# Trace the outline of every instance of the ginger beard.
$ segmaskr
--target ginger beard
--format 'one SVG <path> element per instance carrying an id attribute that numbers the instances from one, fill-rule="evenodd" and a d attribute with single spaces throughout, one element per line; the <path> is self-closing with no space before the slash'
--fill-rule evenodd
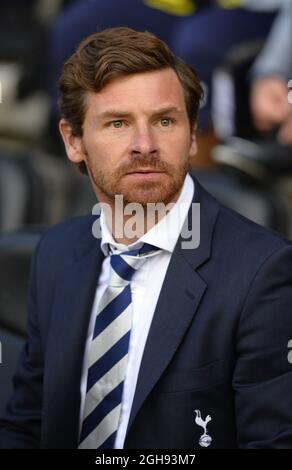
<path id="1" fill-rule="evenodd" d="M 105 169 L 100 166 L 96 160 L 90 158 L 87 152 L 85 152 L 87 170 L 97 195 L 100 200 L 105 198 L 113 205 L 116 195 L 122 195 L 124 205 L 130 203 L 136 203 L 141 204 L 144 208 L 149 203 L 162 203 L 166 204 L 176 201 L 182 188 L 185 177 L 190 168 L 190 164 L 189 160 L 180 165 L 174 165 L 159 160 L 157 156 L 150 155 L 146 157 L 140 156 L 135 156 L 132 162 L 124 162 L 116 169 Z M 145 175 L 140 174 L 137 178 L 135 174 L 128 174 L 140 168 L 151 169 L 159 173 L 155 173 L 149 178 Z"/>

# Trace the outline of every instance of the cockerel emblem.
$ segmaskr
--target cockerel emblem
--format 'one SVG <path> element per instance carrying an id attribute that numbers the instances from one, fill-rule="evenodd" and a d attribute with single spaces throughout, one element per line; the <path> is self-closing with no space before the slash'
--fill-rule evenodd
<path id="1" fill-rule="evenodd" d="M 203 428 L 204 432 L 200 437 L 199 441 L 199 445 L 202 447 L 209 447 L 211 444 L 212 440 L 211 436 L 207 433 L 207 425 L 212 419 L 210 415 L 207 415 L 205 419 L 203 421 L 200 410 L 197 409 L 193 411 L 196 413 L 195 423 L 199 426 Z"/>

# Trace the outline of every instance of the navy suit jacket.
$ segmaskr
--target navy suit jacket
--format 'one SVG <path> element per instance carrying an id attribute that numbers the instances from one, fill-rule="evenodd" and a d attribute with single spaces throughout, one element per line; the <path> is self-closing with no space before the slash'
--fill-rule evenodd
<path id="1" fill-rule="evenodd" d="M 203 421 L 210 415 L 206 431 L 212 440 L 209 448 L 292 448 L 292 366 L 288 360 L 288 342 L 292 337 L 292 244 L 279 236 L 249 221 L 219 204 L 196 182 L 195 202 L 201 203 L 201 241 L 198 249 L 184 250 L 179 239 L 169 264 L 143 355 L 125 442 L 125 448 L 153 448 L 192 449 L 200 447 L 199 441 L 204 432 L 201 421 L 197 420 L 195 410 L 199 410 Z M 48 231 L 41 239 L 33 259 L 29 294 L 28 341 L 22 354 L 15 378 L 15 390 L 0 424 L 0 448 L 77 448 L 78 442 L 81 373 L 86 337 L 93 299 L 103 259 L 99 241 L 92 236 L 93 216 L 89 215 L 66 222 Z"/>

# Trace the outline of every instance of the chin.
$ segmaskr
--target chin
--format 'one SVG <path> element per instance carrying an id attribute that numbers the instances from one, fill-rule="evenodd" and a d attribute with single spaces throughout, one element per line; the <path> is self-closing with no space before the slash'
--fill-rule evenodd
<path id="1" fill-rule="evenodd" d="M 146 190 L 141 188 L 141 189 L 136 188 L 131 190 L 131 192 L 126 191 L 122 193 L 125 203 L 136 203 L 145 206 L 150 203 L 154 204 L 161 203 L 167 204 L 173 200 L 175 193 L 165 190 L 165 191 L 160 187 L 155 187 L 150 189 L 150 188 Z"/>

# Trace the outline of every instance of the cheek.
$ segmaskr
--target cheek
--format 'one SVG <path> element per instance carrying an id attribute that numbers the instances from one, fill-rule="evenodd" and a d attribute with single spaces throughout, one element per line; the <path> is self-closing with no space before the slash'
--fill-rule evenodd
<path id="1" fill-rule="evenodd" d="M 191 144 L 189 136 L 183 133 L 169 136 L 165 142 L 161 144 L 161 148 L 165 150 L 164 154 L 166 158 L 170 159 L 173 161 L 182 161 L 184 158 L 187 159 L 190 153 L 190 146 Z"/>
<path id="2" fill-rule="evenodd" d="M 92 154 L 104 156 L 111 155 L 117 155 L 123 153 L 127 147 L 129 142 L 128 136 L 123 133 L 104 132 L 96 132 L 96 134 L 85 137 L 87 144 L 88 152 L 90 151 Z"/>
<path id="3" fill-rule="evenodd" d="M 107 180 L 114 178 L 119 169 L 122 162 L 126 158 L 123 158 L 124 153 L 122 153 L 120 146 L 116 145 L 111 141 L 107 144 L 103 141 L 102 143 L 95 140 L 91 142 L 87 149 L 88 153 L 87 160 L 94 173 L 101 175 Z"/>
<path id="4" fill-rule="evenodd" d="M 103 166 L 109 160 L 111 155 L 113 154 L 112 150 L 112 146 L 108 143 L 108 144 L 103 140 L 91 136 L 90 138 L 84 139 L 85 146 L 87 153 L 87 157 L 90 162 L 96 166 L 97 164 Z"/>

